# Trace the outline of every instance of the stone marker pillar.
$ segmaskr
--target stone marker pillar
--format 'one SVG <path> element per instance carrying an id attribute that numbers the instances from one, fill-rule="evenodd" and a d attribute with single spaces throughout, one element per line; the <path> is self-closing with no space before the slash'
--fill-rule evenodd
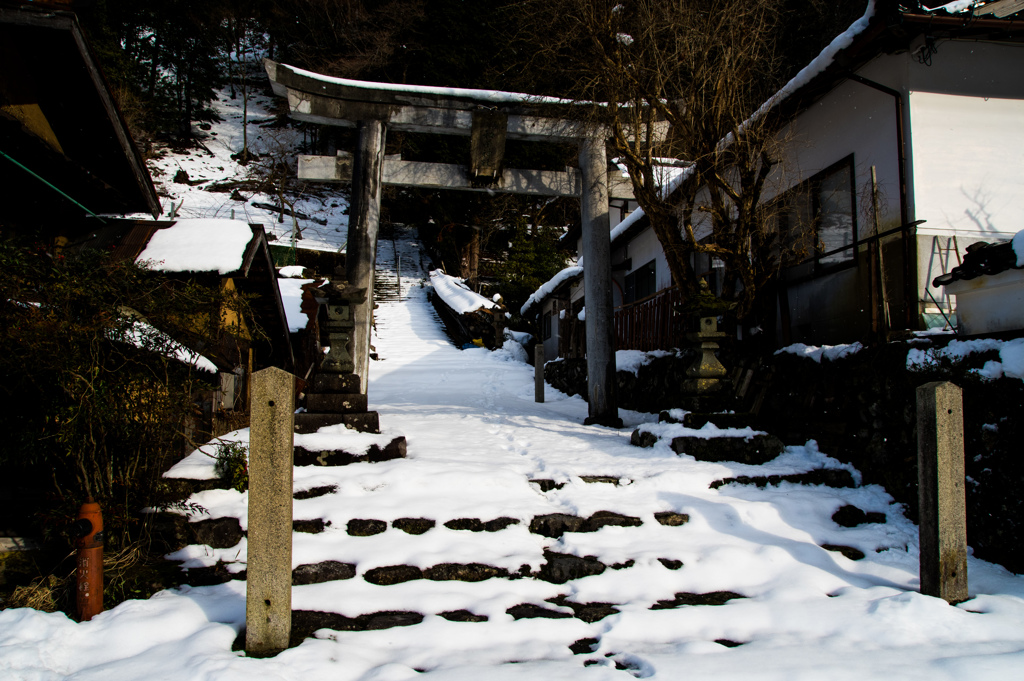
<path id="1" fill-rule="evenodd" d="M 589 415 L 585 422 L 620 427 L 616 397 L 615 333 L 612 300 L 612 285 L 610 255 L 609 196 L 606 145 L 604 135 L 584 138 L 580 143 L 579 160 L 582 178 L 581 212 L 584 271 L 586 348 L 588 377 L 588 405 Z"/>
<path id="2" fill-rule="evenodd" d="M 917 388 L 917 411 L 919 498 L 920 589 L 923 594 L 940 597 L 953 604 L 968 600 L 965 481 L 962 400 L 962 390 L 951 382 L 932 382 Z"/>
<path id="3" fill-rule="evenodd" d="M 294 405 L 294 376 L 278 368 L 267 368 L 252 375 L 251 422 L 249 452 L 248 554 L 246 602 L 246 651 L 249 656 L 263 657 L 273 655 L 287 648 L 291 632 L 292 516 Z"/>
<path id="4" fill-rule="evenodd" d="M 384 150 L 386 131 L 385 124 L 378 119 L 358 122 L 359 141 L 353 172 L 346 263 L 348 281 L 353 287 L 367 290 L 365 301 L 353 305 L 352 318 L 354 325 L 352 336 L 352 355 L 356 374 L 361 377 L 361 392 L 365 393 L 367 389 L 370 340 L 373 316 L 374 300 L 373 292 L 383 177 Z"/>
<path id="5" fill-rule="evenodd" d="M 542 341 L 535 346 L 535 356 L 534 360 L 535 372 L 535 402 L 542 403 L 546 400 L 544 398 L 545 384 L 544 375 L 545 353 Z"/>

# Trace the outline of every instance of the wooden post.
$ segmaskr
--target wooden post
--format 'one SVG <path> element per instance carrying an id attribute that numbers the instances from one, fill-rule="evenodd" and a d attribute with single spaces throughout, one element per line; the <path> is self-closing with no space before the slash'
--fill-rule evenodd
<path id="1" fill-rule="evenodd" d="M 581 203 L 582 239 L 584 268 L 586 351 L 587 355 L 589 416 L 584 422 L 620 427 L 616 398 L 615 335 L 612 301 L 612 287 L 610 255 L 609 197 L 605 138 L 599 135 L 583 139 L 580 144 L 579 159 L 583 183 Z"/>
<path id="2" fill-rule="evenodd" d="M 366 301 L 353 305 L 352 311 L 354 324 L 352 339 L 352 352 L 355 368 L 354 373 L 360 376 L 361 392 L 366 393 L 368 381 L 369 348 L 374 304 L 373 291 L 383 176 L 383 161 L 386 130 L 384 123 L 378 119 L 358 122 L 359 141 L 353 169 L 352 193 L 346 261 L 347 277 L 350 285 L 367 290 Z"/>
<path id="3" fill-rule="evenodd" d="M 249 457 L 248 550 L 246 601 L 246 653 L 257 658 L 274 655 L 288 647 L 291 630 L 292 519 L 294 406 L 294 376 L 272 366 L 252 375 L 251 423 Z"/>
<path id="4" fill-rule="evenodd" d="M 932 382 L 919 387 L 917 393 L 918 463 L 919 484 L 920 590 L 923 594 L 940 597 L 953 604 L 968 600 L 965 480 L 963 432 L 962 390 L 951 382 Z"/>
<path id="5" fill-rule="evenodd" d="M 545 386 L 544 374 L 545 354 L 543 342 L 538 342 L 535 348 L 535 356 L 534 360 L 535 372 L 535 402 L 542 403 L 546 400 L 544 398 Z"/>

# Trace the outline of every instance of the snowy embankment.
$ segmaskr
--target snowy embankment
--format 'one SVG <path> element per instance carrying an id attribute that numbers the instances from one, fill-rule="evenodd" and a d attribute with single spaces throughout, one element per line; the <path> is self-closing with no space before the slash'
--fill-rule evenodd
<path id="1" fill-rule="evenodd" d="M 162 196 L 163 219 L 214 218 L 235 219 L 262 225 L 272 244 L 290 246 L 294 228 L 291 212 L 292 207 L 298 217 L 299 248 L 316 250 L 343 250 L 346 243 L 348 218 L 346 213 L 349 204 L 338 188 L 327 189 L 322 185 L 307 185 L 295 199 L 294 206 L 287 206 L 282 220 L 276 186 L 271 178 L 274 165 L 286 161 L 294 165 L 294 150 L 302 140 L 303 132 L 287 126 L 278 127 L 273 112 L 273 100 L 262 95 L 251 96 L 246 116 L 247 139 L 252 159 L 246 166 L 239 164 L 237 154 L 243 147 L 243 111 L 241 95 L 232 100 L 224 89 L 210 105 L 221 120 L 212 123 L 208 130 L 194 128 L 203 146 L 183 153 L 158 148 L 157 157 L 146 162 Z"/>
<path id="2" fill-rule="evenodd" d="M 321 534 L 294 533 L 293 565 L 332 559 L 356 566 L 354 578 L 293 587 L 293 608 L 334 612 L 351 617 L 386 611 L 418 612 L 418 624 L 374 631 L 324 631 L 270 660 L 249 659 L 229 649 L 244 621 L 245 582 L 163 591 L 147 601 L 129 601 L 85 624 L 30 610 L 0 611 L 0 678 L 123 681 L 150 678 L 187 681 L 264 679 L 394 681 L 416 678 L 434 681 L 623 679 L 633 677 L 671 680 L 912 679 L 1015 679 L 1024 665 L 1024 579 L 983 561 L 969 559 L 971 600 L 956 607 L 917 593 L 917 529 L 878 486 L 836 488 L 787 482 L 764 486 L 714 482 L 742 476 L 777 476 L 844 467 L 814 445 L 792 446 L 768 464 L 708 463 L 672 453 L 665 440 L 646 450 L 629 445 L 630 430 L 582 426 L 587 404 L 547 388 L 545 404 L 533 402 L 533 370 L 500 351 L 458 350 L 448 342 L 416 279 L 426 277 L 405 264 L 418 261 L 409 241 L 398 241 L 395 248 L 381 248 L 383 276 L 391 276 L 388 257 L 402 249 L 404 300 L 383 302 L 378 312 L 376 345 L 380 360 L 372 363 L 369 394 L 385 428 L 399 429 L 408 439 L 408 459 L 334 467 L 296 467 L 295 491 L 334 486 L 335 492 L 294 502 L 295 519 L 321 518 L 331 523 Z M 501 576 L 474 582 L 416 579 L 384 586 L 369 579 L 376 568 L 480 563 L 510 572 L 537 571 L 552 554 L 593 558 L 606 568 L 563 582 Z M 628 515 L 641 524 L 544 534 L 529 531 L 531 520 L 554 512 L 589 518 L 602 510 Z M 213 516 L 235 516 L 245 527 L 247 494 L 213 489 L 193 496 Z M 231 572 L 245 569 L 245 539 L 231 549 L 189 548 L 195 565 L 224 561 Z M 495 531 L 472 532 L 444 526 L 446 521 L 466 519 L 517 521 Z M 871 514 L 874 521 L 847 528 L 831 518 L 847 504 Z M 356 519 L 385 520 L 387 530 L 372 536 L 351 536 L 345 528 Z M 427 518 L 437 523 L 421 535 L 408 534 L 391 523 L 402 518 Z M 316 446 L 353 447 L 354 433 L 334 432 Z M 614 607 L 598 619 L 571 616 L 579 604 Z M 546 610 L 548 616 L 517 618 L 510 612 L 523 605 Z M 693 594 L 717 595 L 722 605 L 685 605 Z M 440 615 L 459 611 L 487 621 L 452 621 Z M 635 427 L 652 416 L 623 411 L 624 420 Z M 668 512 L 679 521 L 672 525 L 658 519 Z M 210 474 L 193 468 L 192 478 Z"/>

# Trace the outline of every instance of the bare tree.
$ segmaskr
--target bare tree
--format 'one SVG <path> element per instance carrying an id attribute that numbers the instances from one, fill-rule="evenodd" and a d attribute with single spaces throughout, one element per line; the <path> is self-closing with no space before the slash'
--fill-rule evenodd
<path id="1" fill-rule="evenodd" d="M 615 153 L 630 175 L 636 197 L 660 241 L 676 285 L 692 300 L 699 294 L 701 273 L 694 266 L 693 254 L 705 254 L 725 265 L 722 296 L 742 319 L 753 309 L 759 289 L 776 273 L 782 256 L 779 237 L 761 204 L 767 179 L 776 161 L 778 121 L 770 116 L 751 116 L 784 82 L 779 66 L 785 0 L 623 0 L 617 3 L 588 0 L 526 0 L 523 6 L 529 42 L 536 46 L 532 66 L 556 71 L 576 100 L 606 102 L 607 106 L 591 108 L 594 118 L 610 131 Z M 666 183 L 662 158 L 683 159 L 686 168 L 674 183 Z M 658 122 L 670 123 L 668 139 L 659 136 Z"/>
<path id="2" fill-rule="evenodd" d="M 303 239 L 303 228 L 300 224 L 296 210 L 296 205 L 306 192 L 306 183 L 297 178 L 296 131 L 288 127 L 278 130 L 264 129 L 259 138 L 258 149 L 250 151 L 249 177 L 256 181 L 259 191 L 275 197 L 277 201 L 278 222 L 283 223 L 286 212 L 290 214 L 292 225 L 290 242 L 294 248 L 295 241 Z"/>

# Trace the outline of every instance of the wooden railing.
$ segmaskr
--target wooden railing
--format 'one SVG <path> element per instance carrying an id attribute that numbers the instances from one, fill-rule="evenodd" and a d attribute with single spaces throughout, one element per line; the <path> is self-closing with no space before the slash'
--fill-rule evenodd
<path id="1" fill-rule="evenodd" d="M 686 333 L 692 330 L 687 323 L 687 316 L 677 312 L 678 305 L 682 302 L 682 296 L 675 286 L 661 291 L 649 297 L 615 309 L 614 315 L 617 343 L 617 349 L 633 349 L 646 351 L 686 346 Z"/>

